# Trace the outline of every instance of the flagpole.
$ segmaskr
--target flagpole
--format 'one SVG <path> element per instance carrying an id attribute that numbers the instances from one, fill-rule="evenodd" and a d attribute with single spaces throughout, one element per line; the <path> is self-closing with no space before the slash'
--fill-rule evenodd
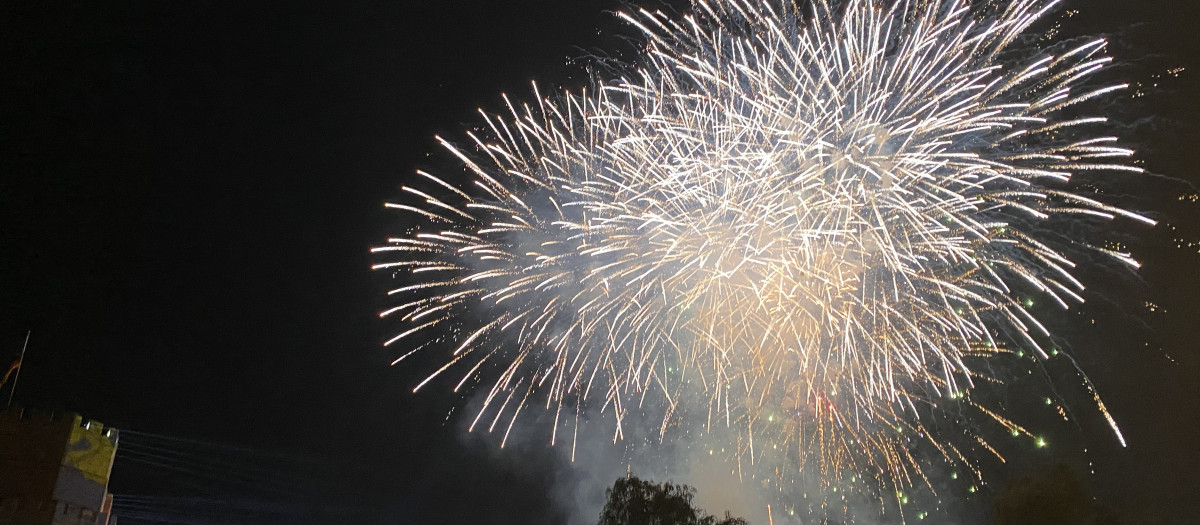
<path id="1" fill-rule="evenodd" d="M 27 331 L 27 335 L 23 345 L 22 351 L 18 360 L 18 366 L 13 379 L 13 385 L 12 385 L 7 403 L 6 408 L 11 408 L 13 397 L 15 393 L 15 388 L 19 379 L 20 372 L 23 365 L 23 360 L 31 334 L 31 330 Z"/>

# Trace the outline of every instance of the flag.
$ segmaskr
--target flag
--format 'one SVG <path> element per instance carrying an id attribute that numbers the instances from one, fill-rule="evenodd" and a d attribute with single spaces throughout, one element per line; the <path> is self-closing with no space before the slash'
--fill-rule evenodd
<path id="1" fill-rule="evenodd" d="M 15 371 L 19 369 L 22 363 L 22 358 L 18 357 L 11 363 L 3 377 L 0 381 L 0 388 L 2 388 L 7 382 L 9 378 Z"/>

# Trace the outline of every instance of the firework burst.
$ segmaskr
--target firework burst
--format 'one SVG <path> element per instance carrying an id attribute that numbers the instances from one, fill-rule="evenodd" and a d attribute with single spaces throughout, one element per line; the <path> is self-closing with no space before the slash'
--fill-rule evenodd
<path id="1" fill-rule="evenodd" d="M 628 417 L 654 405 L 661 440 L 675 427 L 733 429 L 739 456 L 833 477 L 851 470 L 891 487 L 918 484 L 927 462 L 911 453 L 913 438 L 928 444 L 946 461 L 970 466 L 975 448 L 996 452 L 981 432 L 933 428 L 940 403 L 960 399 L 974 417 L 1018 435 L 1028 430 L 969 395 L 978 382 L 997 382 L 985 364 L 1018 349 L 1046 357 L 1050 334 L 1026 302 L 1044 298 L 1065 310 L 1082 302 L 1083 284 L 1072 274 L 1082 253 L 1094 252 L 1135 267 L 1131 256 L 1066 239 L 1048 226 L 1065 222 L 1096 228 L 1116 219 L 1154 224 L 1145 217 L 1073 191 L 1072 177 L 1082 172 L 1137 173 L 1125 160 L 1133 154 L 1104 132 L 1104 118 L 1078 114 L 1086 101 L 1124 88 L 1091 80 L 1109 62 L 1100 39 L 1040 52 L 1022 48 L 1021 37 L 1055 2 L 1034 0 L 976 7 L 959 0 L 810 2 L 802 6 L 776 0 L 695 0 L 691 16 L 677 18 L 655 11 L 620 15 L 646 38 L 641 59 L 581 93 L 538 94 L 527 105 L 506 100 L 506 115 L 481 113 L 483 125 L 463 146 L 438 139 L 468 172 L 465 183 L 420 171 L 396 207 L 415 218 L 410 232 L 375 249 L 403 284 L 390 292 L 398 304 L 380 315 L 402 324 L 388 344 L 404 358 L 420 350 L 449 354 L 416 389 L 445 374 L 457 389 L 478 389 L 485 399 L 471 426 L 510 432 L 523 410 L 538 404 L 554 413 L 552 442 L 577 433 L 581 414 L 612 414 L 615 440 L 626 432 Z M 1098 397 L 1094 399 L 1119 440 L 1120 432 Z"/>

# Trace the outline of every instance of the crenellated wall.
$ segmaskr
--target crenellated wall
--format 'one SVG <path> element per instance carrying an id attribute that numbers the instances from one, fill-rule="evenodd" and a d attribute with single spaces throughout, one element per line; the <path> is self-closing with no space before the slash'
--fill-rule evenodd
<path id="1" fill-rule="evenodd" d="M 93 421 L 86 421 L 77 414 L 52 414 L 17 408 L 0 413 L 0 523 L 18 525 L 92 525 L 108 523 L 106 501 L 107 485 L 118 442 L 118 432 Z"/>

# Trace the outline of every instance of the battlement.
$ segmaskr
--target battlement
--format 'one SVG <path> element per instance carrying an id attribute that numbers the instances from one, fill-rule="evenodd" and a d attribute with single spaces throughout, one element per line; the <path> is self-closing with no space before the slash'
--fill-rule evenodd
<path id="1" fill-rule="evenodd" d="M 17 407 L 0 412 L 0 433 L 23 428 L 27 431 L 40 432 L 51 432 L 82 433 L 97 439 L 104 439 L 109 446 L 115 447 L 118 443 L 119 431 L 114 428 L 107 428 L 99 421 L 84 419 L 81 415 L 69 412 L 63 413 L 57 413 Z"/>
<path id="2" fill-rule="evenodd" d="M 57 413 L 25 408 L 19 406 L 15 406 L 0 413 L 0 422 L 48 425 L 53 425 L 62 424 L 63 421 L 72 420 L 79 415 L 72 413 Z"/>
<path id="3" fill-rule="evenodd" d="M 94 420 L 86 420 L 74 413 L 74 418 L 73 422 L 74 426 L 82 431 L 99 439 L 103 439 L 107 441 L 109 445 L 114 447 L 118 444 L 119 432 L 116 428 L 105 428 L 104 424 Z"/>

